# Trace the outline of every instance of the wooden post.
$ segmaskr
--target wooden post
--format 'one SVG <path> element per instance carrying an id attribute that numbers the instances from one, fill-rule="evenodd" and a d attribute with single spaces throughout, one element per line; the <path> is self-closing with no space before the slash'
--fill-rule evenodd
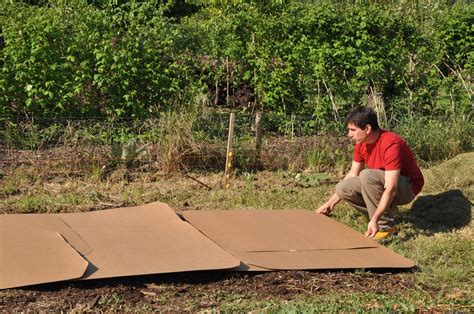
<path id="1" fill-rule="evenodd" d="M 262 117 L 262 113 L 259 111 L 256 112 L 255 121 L 256 142 L 255 152 L 254 165 L 254 169 L 256 170 L 259 168 L 260 164 L 260 159 L 261 149 L 263 138 L 262 125 L 261 121 Z"/>
<path id="2" fill-rule="evenodd" d="M 216 79 L 215 86 L 215 94 L 214 105 L 217 105 L 218 103 L 219 93 L 218 82 Z"/>
<path id="3" fill-rule="evenodd" d="M 231 112 L 230 116 L 227 145 L 226 160 L 224 178 L 224 188 L 227 189 L 229 188 L 229 180 L 231 176 L 231 173 L 233 165 L 233 154 L 232 149 L 233 137 L 234 125 L 235 113 Z"/>

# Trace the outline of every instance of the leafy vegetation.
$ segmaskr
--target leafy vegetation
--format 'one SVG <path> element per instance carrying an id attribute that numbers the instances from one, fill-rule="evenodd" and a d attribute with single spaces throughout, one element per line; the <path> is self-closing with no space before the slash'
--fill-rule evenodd
<path id="1" fill-rule="evenodd" d="M 343 1 L 213 1 L 209 2 L 157 1 L 44 1 L 2 1 L 0 25 L 1 31 L 0 113 L 7 116 L 74 117 L 140 118 L 154 116 L 170 110 L 181 112 L 192 106 L 214 106 L 246 110 L 261 110 L 288 115 L 310 115 L 314 127 L 320 127 L 339 118 L 355 104 L 364 103 L 372 96 L 381 99 L 389 117 L 399 117 L 408 113 L 425 115 L 463 113 L 472 110 L 473 29 L 474 5 L 469 2 L 420 1 L 414 4 L 403 1 L 360 1 L 350 4 Z"/>

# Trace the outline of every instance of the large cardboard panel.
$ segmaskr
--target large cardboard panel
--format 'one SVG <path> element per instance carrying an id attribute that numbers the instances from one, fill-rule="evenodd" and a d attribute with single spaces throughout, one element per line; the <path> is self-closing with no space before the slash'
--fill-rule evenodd
<path id="1" fill-rule="evenodd" d="M 23 229 L 12 228 L 3 224 L 0 227 L 0 289 L 60 281 L 79 278 L 83 275 L 88 265 L 87 261 L 82 258 L 63 238 L 59 233 L 34 227 Z"/>
<path id="2" fill-rule="evenodd" d="M 349 228 L 326 217 L 309 211 L 290 210 L 282 211 L 271 210 L 203 211 L 186 212 L 182 215 L 198 229 L 193 228 L 189 223 L 182 221 L 168 205 L 156 202 L 147 205 L 83 213 L 46 215 L 0 215 L 0 288 L 5 288 L 79 278 L 90 279 L 199 270 L 226 269 L 250 271 L 254 270 L 263 271 L 277 269 L 330 269 L 353 268 L 395 268 L 412 267 L 413 263 Z"/>
<path id="3" fill-rule="evenodd" d="M 378 247 L 377 243 L 361 235 L 352 229 L 329 218 L 324 215 L 320 215 L 310 211 L 302 210 L 229 210 L 223 211 L 202 210 L 198 211 L 183 211 L 184 218 L 207 236 L 226 249 L 233 252 L 243 251 L 250 252 L 294 251 L 311 250 L 327 250 Z"/>
<path id="4" fill-rule="evenodd" d="M 302 269 L 344 269 L 367 268 L 406 268 L 413 267 L 414 263 L 344 225 L 324 216 L 309 211 L 293 210 L 229 210 L 227 211 L 188 211 L 183 213 L 183 217 L 204 234 L 242 261 L 247 266 L 241 266 L 238 270 L 251 271 L 261 271 L 267 269 L 279 270 Z"/>
<path id="5" fill-rule="evenodd" d="M 92 247 L 93 251 L 86 257 L 90 264 L 83 279 L 91 279 L 138 275 L 214 269 L 230 269 L 240 265 L 240 261 L 232 256 L 187 223 L 181 220 L 168 205 L 156 202 L 147 205 L 84 213 L 63 214 L 59 216 Z"/>

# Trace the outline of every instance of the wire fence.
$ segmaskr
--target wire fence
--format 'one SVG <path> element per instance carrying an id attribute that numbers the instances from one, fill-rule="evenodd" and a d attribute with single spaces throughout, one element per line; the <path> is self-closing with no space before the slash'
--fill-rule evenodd
<path id="1" fill-rule="evenodd" d="M 224 170 L 226 155 L 226 144 L 229 128 L 229 113 L 213 113 L 199 116 L 192 121 L 173 120 L 169 117 L 159 117 L 142 120 L 128 118 L 112 121 L 99 117 L 51 118 L 31 117 L 27 120 L 19 119 L 3 120 L 0 150 L 0 167 L 13 167 L 23 164 L 38 167 L 66 167 L 72 171 L 94 167 L 108 167 L 120 165 L 126 165 L 131 168 L 146 167 L 173 171 L 182 170 Z M 234 153 L 234 169 L 252 170 L 257 169 L 302 168 L 307 165 L 308 153 L 321 147 L 322 141 L 311 136 L 323 133 L 314 128 L 303 131 L 300 125 L 313 121 L 307 116 L 298 116 L 264 115 L 260 125 L 256 125 L 254 113 L 236 114 L 232 149 Z M 263 135 L 262 141 L 257 145 L 257 130 L 259 126 Z M 139 150 L 145 154 L 135 154 Z"/>
<path id="2" fill-rule="evenodd" d="M 83 146 L 36 150 L 0 150 L 0 167 L 16 167 L 20 165 L 29 165 L 37 168 L 62 169 L 66 168 L 73 172 L 88 171 L 93 171 L 93 169 L 125 167 L 131 169 L 140 169 L 165 170 L 170 172 L 198 170 L 211 171 L 224 171 L 226 159 L 226 151 L 225 142 L 220 145 L 204 143 L 200 147 L 192 150 L 176 152 L 173 156 L 167 153 L 160 155 L 160 148 L 156 145 L 144 145 L 144 156 L 113 156 L 110 146 Z M 335 162 L 337 155 L 332 155 L 326 150 L 324 154 L 312 157 L 311 152 L 317 151 L 320 146 L 316 140 L 302 140 L 298 138 L 293 140 L 281 139 L 274 139 L 265 142 L 259 155 L 256 154 L 255 146 L 251 143 L 239 144 L 239 146 L 233 146 L 233 168 L 242 171 L 287 169 L 302 170 L 311 165 L 316 169 L 329 169 L 328 164 Z M 334 161 L 330 161 L 331 157 Z"/>
<path id="3" fill-rule="evenodd" d="M 128 117 L 115 120 L 99 117 L 0 117 L 0 168 L 11 168 L 20 165 L 31 165 L 41 168 L 56 168 L 67 169 L 70 173 L 122 166 L 134 168 L 164 169 L 168 171 L 211 170 L 223 170 L 225 166 L 229 118 L 229 112 L 212 112 L 190 117 L 190 121 L 180 116 L 171 117 L 166 115 L 141 120 Z M 265 169 L 312 169 L 316 171 L 323 171 L 341 168 L 350 163 L 352 146 L 350 141 L 345 135 L 345 126 L 342 120 L 322 121 L 310 115 L 263 114 L 261 125 L 257 125 L 255 113 L 237 113 L 235 119 L 233 147 L 235 168 L 244 170 Z M 446 156 L 453 153 L 447 152 L 445 147 L 433 145 L 417 145 L 414 153 L 425 157 L 420 161 L 429 161 L 434 156 Z M 263 135 L 261 143 L 257 143 L 257 132 L 260 127 Z M 433 117 L 442 121 L 448 121 L 452 117 Z M 469 119 L 464 123 L 472 123 Z"/>
<path id="4" fill-rule="evenodd" d="M 10 126 L 33 125 L 40 128 L 45 128 L 53 126 L 78 126 L 84 128 L 95 126 L 100 126 L 114 129 L 127 128 L 127 131 L 136 133 L 137 136 L 141 132 L 149 130 L 150 125 L 157 129 L 162 124 L 167 123 L 166 114 L 161 116 L 151 117 L 144 119 L 139 119 L 131 117 L 110 118 L 97 116 L 81 117 L 52 117 L 30 116 L 10 116 L 0 115 L 0 125 L 3 129 L 10 124 Z M 262 115 L 261 127 L 264 131 L 276 135 L 287 135 L 296 136 L 313 135 L 325 131 L 330 127 L 340 132 L 344 127 L 344 120 L 341 118 L 329 121 L 310 115 L 289 115 L 278 113 L 266 113 Z M 210 137 L 221 138 L 226 136 L 230 112 L 214 112 L 200 114 L 195 122 L 194 129 L 205 133 Z M 235 115 L 235 122 L 236 134 L 247 135 L 251 134 L 255 132 L 255 124 L 256 114 L 253 112 L 242 112 Z"/>

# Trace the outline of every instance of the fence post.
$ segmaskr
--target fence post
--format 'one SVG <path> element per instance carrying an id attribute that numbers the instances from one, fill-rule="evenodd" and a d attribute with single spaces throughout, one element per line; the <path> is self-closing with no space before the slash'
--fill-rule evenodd
<path id="1" fill-rule="evenodd" d="M 229 81 L 229 61 L 227 56 L 226 58 L 226 103 L 227 109 L 229 106 L 229 99 L 230 95 L 229 94 L 229 86 L 230 88 Z"/>
<path id="2" fill-rule="evenodd" d="M 232 149 L 233 137 L 234 125 L 235 113 L 231 111 L 230 117 L 228 134 L 227 149 L 226 156 L 226 160 L 224 176 L 224 188 L 227 189 L 229 188 L 229 181 L 231 174 L 233 163 L 233 154 Z"/>

